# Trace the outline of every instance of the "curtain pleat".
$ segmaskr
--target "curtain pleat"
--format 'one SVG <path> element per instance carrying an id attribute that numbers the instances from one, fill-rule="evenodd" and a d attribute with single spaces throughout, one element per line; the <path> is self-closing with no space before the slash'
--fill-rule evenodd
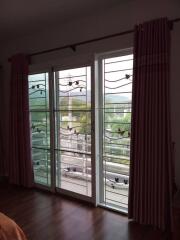
<path id="1" fill-rule="evenodd" d="M 11 84 L 10 89 L 11 87 L 10 96 L 10 125 L 9 148 L 9 179 L 11 183 L 27 187 L 31 187 L 33 184 L 33 170 L 31 157 L 30 134 L 29 111 L 28 88 L 28 60 L 26 56 L 22 54 L 18 54 L 12 57 L 11 68 Z"/>

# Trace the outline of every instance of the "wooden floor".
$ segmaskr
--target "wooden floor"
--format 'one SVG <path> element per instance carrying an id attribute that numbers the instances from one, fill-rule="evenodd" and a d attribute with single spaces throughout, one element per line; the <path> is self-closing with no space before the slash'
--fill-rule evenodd
<path id="1" fill-rule="evenodd" d="M 91 207 L 84 203 L 71 200 L 49 193 L 43 192 L 36 190 L 29 190 L 10 186 L 10 185 L 0 183 L 0 211 L 4 213 L 16 221 L 24 231 L 29 240 L 159 240 L 170 239 L 160 232 L 149 227 L 142 226 L 128 221 L 127 217 L 121 215 L 104 209 Z"/>

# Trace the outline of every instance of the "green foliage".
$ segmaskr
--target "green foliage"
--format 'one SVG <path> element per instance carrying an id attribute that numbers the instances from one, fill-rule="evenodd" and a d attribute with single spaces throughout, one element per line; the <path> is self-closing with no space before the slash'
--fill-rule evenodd
<path id="1" fill-rule="evenodd" d="M 131 115 L 130 113 L 124 113 L 126 114 L 122 117 L 120 117 L 116 115 L 112 118 L 113 123 L 114 122 L 118 122 L 118 124 L 112 124 L 111 127 L 111 131 L 114 132 L 118 132 L 119 128 L 123 133 L 125 130 L 125 134 L 124 132 L 123 136 L 128 136 L 128 132 L 130 132 Z"/>
<path id="2" fill-rule="evenodd" d="M 67 111 L 61 112 L 61 119 L 63 119 L 63 117 L 67 117 L 68 120 L 68 111 L 68 110 L 73 109 L 71 110 L 76 110 L 78 111 L 73 111 L 72 116 L 72 118 L 77 119 L 78 124 L 73 122 L 72 127 L 81 126 L 77 128 L 77 132 L 81 134 L 90 134 L 91 130 L 91 116 L 89 112 L 86 112 L 86 110 L 90 110 L 91 108 L 91 104 L 89 103 L 87 103 L 79 99 L 72 99 L 70 108 L 68 104 L 69 104 L 68 98 L 64 97 L 65 98 L 62 98 L 59 106 L 60 110 L 67 110 Z M 67 128 L 67 124 L 63 124 L 63 127 Z M 85 110 L 84 112 L 81 110 Z"/>

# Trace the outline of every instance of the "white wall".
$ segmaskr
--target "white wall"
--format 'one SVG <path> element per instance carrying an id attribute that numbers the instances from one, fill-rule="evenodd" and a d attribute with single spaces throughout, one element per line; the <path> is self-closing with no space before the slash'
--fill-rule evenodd
<path id="1" fill-rule="evenodd" d="M 27 54 L 46 49 L 61 46 L 68 44 L 123 31 L 133 29 L 134 25 L 144 21 L 166 16 L 170 19 L 180 17 L 180 2 L 177 0 L 153 0 L 149 1 L 143 0 L 129 0 L 125 3 L 119 4 L 119 7 L 109 9 L 108 11 L 99 13 L 98 15 L 92 15 L 84 18 L 80 18 L 75 21 L 60 25 L 54 26 L 45 32 L 35 33 L 31 36 L 27 36 L 1 43 L 0 50 L 0 62 L 3 67 L 3 77 L 1 81 L 0 98 L 0 105 L 1 117 L 0 122 L 3 130 L 4 148 L 5 150 L 8 142 L 8 127 L 9 105 L 9 98 L 10 94 L 9 90 L 10 68 L 7 58 L 18 52 L 28 53 Z M 73 62 L 82 61 L 93 61 L 95 53 L 130 47 L 133 45 L 133 34 L 128 34 L 130 35 L 123 36 L 84 46 L 78 47 L 76 53 L 74 53 L 69 49 L 54 53 L 32 58 L 32 65 L 36 65 L 40 63 L 47 65 L 52 62 L 62 64 L 73 61 Z M 176 23 L 172 32 L 172 45 L 171 88 L 172 127 L 173 133 L 173 140 L 176 144 L 176 151 L 175 156 L 176 166 L 176 182 L 180 188 L 180 110 L 179 106 L 180 98 L 179 62 L 180 54 L 180 23 Z M 6 150 L 3 159 L 7 159 L 7 152 Z"/>

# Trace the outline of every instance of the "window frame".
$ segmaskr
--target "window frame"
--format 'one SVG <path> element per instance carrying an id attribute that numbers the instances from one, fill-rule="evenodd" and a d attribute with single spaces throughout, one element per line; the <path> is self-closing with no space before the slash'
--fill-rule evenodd
<path id="1" fill-rule="evenodd" d="M 48 72 L 49 76 L 49 101 L 50 123 L 50 132 L 51 144 L 50 148 L 51 160 L 51 185 L 50 187 L 35 183 L 35 187 L 71 197 L 92 203 L 93 205 L 102 207 L 126 214 L 128 213 L 123 212 L 118 209 L 106 206 L 102 204 L 102 192 L 103 190 L 101 186 L 104 186 L 102 175 L 103 162 L 102 159 L 102 150 L 100 146 L 102 146 L 102 124 L 101 126 L 102 119 L 102 115 L 101 110 L 98 106 L 102 106 L 102 75 L 100 70 L 102 66 L 101 66 L 100 62 L 105 58 L 109 58 L 121 56 L 134 53 L 132 46 L 131 48 L 109 51 L 88 56 L 88 60 L 80 60 L 75 63 L 74 62 L 77 56 L 73 58 L 67 58 L 65 62 L 61 64 L 57 63 L 57 62 L 38 65 L 34 64 L 30 66 L 29 76 L 30 75 Z M 86 67 L 91 66 L 91 139 L 91 146 L 92 182 L 92 195 L 91 197 L 72 192 L 64 189 L 58 189 L 56 186 L 56 171 L 55 146 L 55 119 L 54 115 L 55 105 L 54 98 L 55 90 L 55 72 L 70 69 L 77 68 Z"/>
<path id="2" fill-rule="evenodd" d="M 95 166 L 96 166 L 95 159 L 95 133 L 94 118 L 95 114 L 94 107 L 94 66 L 93 61 L 85 61 L 84 65 L 80 63 L 72 64 L 74 63 L 68 64 L 63 64 L 63 66 L 59 64 L 51 67 L 33 66 L 30 67 L 30 70 L 28 75 L 38 74 L 47 72 L 49 76 L 49 102 L 50 124 L 50 138 L 51 172 L 51 184 L 52 185 L 48 186 L 38 183 L 34 183 L 34 186 L 40 189 L 47 190 L 52 192 L 56 192 L 60 194 L 68 196 L 88 202 L 94 204 L 92 205 L 96 205 L 96 176 L 95 171 L 96 173 Z M 91 165 L 92 171 L 91 175 L 92 177 L 91 186 L 91 190 L 92 194 L 91 197 L 77 193 L 68 190 L 57 188 L 56 185 L 56 168 L 55 145 L 55 103 L 54 99 L 55 91 L 55 72 L 57 71 L 61 71 L 71 69 L 79 68 L 83 67 L 87 67 L 88 66 L 92 67 L 91 68 Z"/>
<path id="3" fill-rule="evenodd" d="M 30 68 L 28 76 L 31 75 L 42 74 L 46 73 L 48 74 L 48 78 L 49 94 L 49 108 L 48 110 L 44 110 L 38 109 L 35 111 L 29 109 L 29 113 L 34 112 L 48 112 L 49 114 L 49 118 L 50 124 L 49 122 L 50 132 L 50 145 L 49 149 L 44 148 L 44 150 L 49 150 L 50 154 L 51 162 L 50 167 L 51 165 L 51 181 L 49 186 L 44 184 L 38 183 L 34 181 L 34 186 L 38 188 L 43 190 L 47 190 L 53 192 L 55 191 L 53 182 L 53 178 L 52 176 L 54 169 L 53 171 L 54 165 L 54 159 L 52 151 L 52 143 L 51 138 L 53 138 L 52 133 L 52 126 L 51 128 L 52 122 L 52 110 L 51 112 L 52 99 L 50 96 L 52 91 L 52 87 L 51 84 L 53 80 L 51 75 L 52 69 L 50 68 L 40 68 L 38 72 L 38 69 L 33 70 L 30 66 Z M 31 118 L 30 120 L 30 125 L 31 123 Z M 31 148 L 32 150 L 32 145 Z"/>
<path id="4" fill-rule="evenodd" d="M 95 153 L 96 159 L 96 177 L 97 175 L 96 182 L 96 206 L 98 206 L 122 213 L 126 215 L 129 213 L 120 208 L 112 206 L 107 206 L 109 205 L 104 204 L 104 177 L 103 168 L 104 170 L 103 163 L 103 124 L 102 126 L 103 119 L 103 115 L 102 111 L 103 105 L 103 84 L 102 67 L 102 63 L 103 59 L 124 56 L 131 54 L 133 54 L 133 47 L 129 47 L 131 48 L 120 49 L 118 50 L 101 53 L 95 54 L 95 61 L 94 65 L 95 77 L 95 126 L 95 146 L 97 146 Z"/>

